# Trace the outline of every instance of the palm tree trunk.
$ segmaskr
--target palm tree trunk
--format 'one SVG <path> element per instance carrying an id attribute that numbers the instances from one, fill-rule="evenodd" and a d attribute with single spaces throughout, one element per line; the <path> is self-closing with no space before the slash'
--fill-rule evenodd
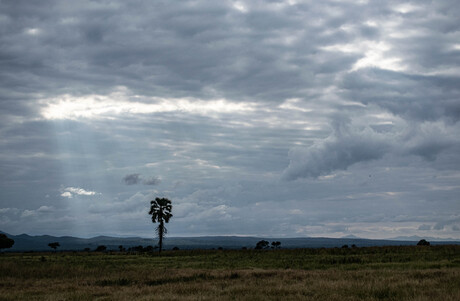
<path id="1" fill-rule="evenodd" d="M 164 233 L 164 225 L 162 220 L 160 220 L 159 231 L 159 253 L 161 253 L 162 249 L 162 244 Z"/>

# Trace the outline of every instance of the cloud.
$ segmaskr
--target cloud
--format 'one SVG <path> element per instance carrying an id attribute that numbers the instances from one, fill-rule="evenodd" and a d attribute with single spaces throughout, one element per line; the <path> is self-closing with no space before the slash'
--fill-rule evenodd
<path id="1" fill-rule="evenodd" d="M 53 213 L 54 211 L 55 213 L 55 208 L 52 206 L 41 206 L 37 209 L 31 210 L 27 209 L 22 211 L 24 212 L 21 213 L 21 218 L 25 218 L 27 217 L 48 215 Z"/>
<path id="2" fill-rule="evenodd" d="M 16 214 L 20 211 L 16 208 L 0 208 L 0 212 L 1 214 L 12 213 Z"/>
<path id="3" fill-rule="evenodd" d="M 37 213 L 33 210 L 24 210 L 22 214 L 21 213 L 21 217 L 29 217 L 34 215 Z"/>
<path id="4" fill-rule="evenodd" d="M 62 192 L 61 195 L 62 197 L 71 198 L 72 198 L 72 193 L 68 191 L 64 191 L 66 192 Z"/>
<path id="5" fill-rule="evenodd" d="M 157 177 L 153 176 L 145 179 L 138 173 L 134 173 L 136 174 L 130 174 L 126 175 L 123 179 L 126 185 L 133 185 L 140 184 L 152 186 L 157 185 L 161 183 L 161 179 Z"/>
<path id="6" fill-rule="evenodd" d="M 160 178 L 156 177 L 151 177 L 147 179 L 144 179 L 142 183 L 145 185 L 149 185 L 152 186 L 157 185 L 162 182 L 161 181 Z"/>
<path id="7" fill-rule="evenodd" d="M 443 230 L 445 226 L 445 223 L 436 223 L 433 227 L 434 230 Z"/>
<path id="8" fill-rule="evenodd" d="M 447 75 L 417 75 L 379 69 L 371 69 L 367 68 L 346 74 L 343 78 L 340 87 L 342 90 L 341 95 L 346 98 L 354 101 L 358 101 L 364 104 L 373 104 L 404 118 L 418 122 L 429 121 L 444 120 L 452 122 L 456 122 L 460 120 L 460 104 L 454 100 L 460 98 L 460 89 L 458 85 L 460 78 L 459 74 Z"/>
<path id="9" fill-rule="evenodd" d="M 101 194 L 94 191 L 88 191 L 84 189 L 76 187 L 68 187 L 61 190 L 61 195 L 62 197 L 71 198 L 76 195 L 83 196 L 90 196 L 99 194 Z"/>
<path id="10" fill-rule="evenodd" d="M 423 224 L 419 226 L 418 229 L 419 230 L 431 230 L 432 228 L 432 226 L 428 224 Z"/>
<path id="11" fill-rule="evenodd" d="M 433 230 L 444 231 L 449 226 L 454 231 L 458 231 L 458 230 L 460 226 L 460 218 L 456 217 L 458 218 L 450 218 L 450 219 L 437 222 L 433 227 Z"/>
<path id="12" fill-rule="evenodd" d="M 294 180 L 298 178 L 317 177 L 329 174 L 336 170 L 345 170 L 350 166 L 359 162 L 363 162 L 380 159 L 389 149 L 391 145 L 386 139 L 384 135 L 374 132 L 371 128 L 367 127 L 360 130 L 352 129 L 348 126 L 349 120 L 336 120 L 334 126 L 333 133 L 326 139 L 317 141 L 307 148 L 295 148 L 290 150 L 289 155 L 290 162 L 283 174 L 283 178 L 290 180 Z"/>
<path id="13" fill-rule="evenodd" d="M 171 113 L 178 112 L 184 113 L 218 117 L 222 114 L 248 113 L 256 110 L 256 104 L 231 102 L 224 99 L 210 100 L 204 101 L 199 99 L 143 97 L 141 101 L 125 87 L 121 86 L 114 89 L 116 90 L 108 95 L 86 95 L 77 97 L 70 95 L 61 95 L 52 99 L 49 98 L 40 100 L 42 107 L 41 114 L 44 119 L 51 120 L 68 119 L 73 120 L 103 118 L 113 118 L 120 115 L 135 114 Z"/>
<path id="14" fill-rule="evenodd" d="M 126 185 L 132 185 L 139 184 L 141 181 L 140 174 L 136 173 L 134 174 L 129 174 L 124 177 L 123 180 L 124 181 Z"/>
<path id="15" fill-rule="evenodd" d="M 332 132 L 327 138 L 314 141 L 309 147 L 294 147 L 289 152 L 290 163 L 283 173 L 283 179 L 294 180 L 298 178 L 317 178 L 321 176 L 331 175 L 334 171 L 347 169 L 354 164 L 382 159 L 386 155 L 397 157 L 417 156 L 423 158 L 426 162 L 434 161 L 444 152 L 455 152 L 455 148 L 460 147 L 460 139 L 456 134 L 459 128 L 457 123 L 453 124 L 437 121 L 427 121 L 420 123 L 409 122 L 397 116 L 381 114 L 375 121 L 371 110 L 367 115 L 357 117 L 354 112 L 334 114 L 331 118 L 330 124 L 332 128 Z"/>

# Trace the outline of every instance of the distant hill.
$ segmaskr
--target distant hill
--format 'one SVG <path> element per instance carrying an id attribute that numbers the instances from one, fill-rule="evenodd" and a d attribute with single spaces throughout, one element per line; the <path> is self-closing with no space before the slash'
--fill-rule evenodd
<path id="1" fill-rule="evenodd" d="M 374 240 L 350 237 L 338 238 L 324 238 L 320 237 L 308 238 L 273 238 L 251 237 L 229 236 L 206 236 L 202 237 L 167 237 L 164 243 L 164 249 L 171 249 L 175 247 L 182 249 L 209 249 L 221 247 L 225 249 L 240 249 L 243 247 L 254 248 L 257 242 L 263 239 L 270 242 L 275 241 L 281 241 L 281 248 L 326 248 L 347 246 L 355 245 L 359 247 L 399 245 L 415 245 L 420 239 L 396 240 Z M 158 243 L 156 239 L 133 237 L 122 238 L 118 237 L 99 236 L 88 239 L 68 236 L 58 237 L 46 235 L 36 236 L 31 236 L 26 234 L 16 235 L 12 235 L 5 233 L 8 237 L 14 239 L 15 243 L 13 247 L 2 251 L 52 251 L 48 244 L 52 242 L 59 242 L 60 246 L 57 250 L 82 250 L 86 248 L 93 250 L 99 245 L 105 245 L 108 250 L 117 250 L 120 245 L 126 248 L 142 245 L 143 247 L 150 245 L 154 246 Z M 433 241 L 428 239 L 433 245 L 440 244 L 460 244 L 460 241 Z"/>
<path id="2" fill-rule="evenodd" d="M 454 242 L 458 241 L 458 240 L 451 238 L 441 238 L 429 237 L 411 236 L 397 236 L 399 237 L 390 238 L 390 240 L 395 240 L 399 241 L 402 240 L 406 241 L 410 240 L 414 241 L 418 241 L 422 239 L 424 239 L 431 242 L 441 241 L 442 242 Z"/>

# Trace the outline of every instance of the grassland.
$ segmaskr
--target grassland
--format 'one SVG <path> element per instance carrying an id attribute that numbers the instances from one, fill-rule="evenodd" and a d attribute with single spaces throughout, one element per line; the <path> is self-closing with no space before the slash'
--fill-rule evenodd
<path id="1" fill-rule="evenodd" d="M 433 246 L 429 247 L 385 247 L 342 249 L 308 249 L 259 251 L 253 250 L 195 251 L 168 251 L 161 254 L 97 253 L 10 253 L 0 254 L 0 300 L 460 300 L 460 246 Z"/>

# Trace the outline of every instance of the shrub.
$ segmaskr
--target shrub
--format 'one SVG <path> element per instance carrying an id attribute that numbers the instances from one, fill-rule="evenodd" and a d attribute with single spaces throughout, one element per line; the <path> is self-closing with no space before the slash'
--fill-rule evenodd
<path id="1" fill-rule="evenodd" d="M 107 247 L 103 245 L 99 245 L 95 250 L 97 252 L 102 252 L 106 251 Z"/>
<path id="2" fill-rule="evenodd" d="M 420 240 L 417 244 L 417 246 L 430 246 L 430 242 L 429 242 L 424 239 Z"/>

